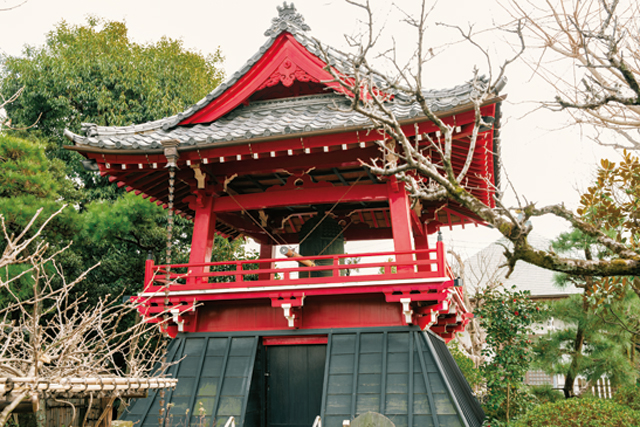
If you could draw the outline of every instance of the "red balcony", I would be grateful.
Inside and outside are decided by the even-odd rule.
[[[146,316],[166,310],[168,305],[175,314],[194,310],[196,305],[208,301],[217,301],[270,299],[272,307],[301,307],[305,297],[368,294],[382,294],[388,303],[401,304],[405,323],[419,324],[423,328],[430,327],[438,333],[447,335],[463,330],[471,315],[463,302],[462,287],[458,286],[451,269],[446,261],[443,242],[438,242],[435,249],[426,249],[401,252],[392,251],[386,252],[282,258],[190,264],[155,265],[152,260],[147,261],[145,276],[145,289],[139,296],[139,301],[144,301],[140,311]],[[275,263],[296,262],[297,266],[275,268]],[[306,260],[329,265],[304,266],[298,262]],[[358,264],[348,264],[346,260],[359,258]]]

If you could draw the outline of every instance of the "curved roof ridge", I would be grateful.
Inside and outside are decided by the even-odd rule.
[[[300,14],[295,13],[295,7],[286,3],[278,9],[280,16],[272,20],[272,27],[266,32],[268,39],[244,65],[224,82],[215,88],[199,101],[178,114],[140,124],[121,126],[100,126],[90,123],[82,123],[82,129],[84,136],[76,134],[66,129],[63,134],[75,144],[118,148],[122,146],[143,147],[156,147],[157,138],[161,135],[165,136],[190,132],[181,130],[178,124],[195,114],[223,94],[245,76],[272,46],[278,37],[285,32],[289,34],[306,49],[322,61],[328,63],[342,73],[349,73],[351,55],[324,44],[307,33],[309,29]],[[434,112],[444,111],[469,102],[475,89],[472,82],[467,82],[448,89],[431,89],[423,91],[424,96],[431,101],[430,106]],[[344,97],[333,91],[325,94],[304,96],[295,98],[284,98],[251,102],[253,111],[268,108],[263,106],[283,105],[294,106],[301,104],[308,106],[321,104]],[[401,107],[400,116],[404,118],[422,115],[418,105],[411,99],[400,91],[392,91],[396,106]],[[379,76],[379,83],[384,84],[385,77],[381,73],[369,68],[374,74]],[[238,109],[238,107],[217,120],[222,119]],[[228,135],[225,139],[238,139]],[[481,82],[486,82],[480,77]]]

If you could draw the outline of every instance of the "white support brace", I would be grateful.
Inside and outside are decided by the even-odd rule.
[[[429,329],[437,322],[438,318],[438,311],[430,310],[429,311],[429,319],[423,330],[427,330]]]
[[[184,332],[184,323],[185,321],[183,315],[189,312],[195,312],[196,305],[197,303],[195,298],[193,302],[187,309],[180,310],[180,308],[174,308],[170,310],[170,314],[172,315],[172,319],[174,323],[178,326],[178,332]]]
[[[171,316],[172,314],[173,321],[178,327],[178,331],[180,332],[184,332],[184,317],[183,319],[181,315],[180,317],[180,310],[176,308],[170,310]]]
[[[450,307],[450,301],[451,295],[450,293],[446,296],[448,297],[441,302],[442,306],[441,310],[444,312],[449,313]]]
[[[405,322],[408,324],[412,324],[412,319],[413,311],[411,308],[411,298],[401,298],[400,301],[402,305],[403,315],[404,313],[405,318]]]
[[[286,304],[282,304],[281,307],[283,308],[284,312],[284,316],[287,320],[289,329],[290,328],[294,328],[295,316],[295,315],[292,311],[292,305],[289,303]]]

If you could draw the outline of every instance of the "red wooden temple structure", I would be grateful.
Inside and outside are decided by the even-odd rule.
[[[193,220],[193,240],[188,264],[159,265],[147,260],[144,287],[140,293],[141,314],[152,322],[156,313],[169,312],[162,326],[174,339],[168,355],[170,360],[185,359],[170,372],[180,380],[177,389],[165,400],[173,402],[173,415],[188,410],[193,424],[200,404],[208,425],[219,424],[234,416],[237,424],[268,426],[310,426],[318,414],[325,426],[337,426],[368,410],[383,413],[400,426],[479,426],[484,415],[444,345],[472,317],[462,299],[462,290],[448,265],[443,243],[434,237],[440,228],[480,223],[477,217],[454,202],[412,203],[403,185],[394,179],[375,177],[363,163],[381,155],[376,142],[384,139],[367,118],[347,111],[348,97],[331,79],[324,60],[302,17],[286,2],[266,34],[268,42],[231,78],[185,112],[153,122],[122,127],[85,126],[84,135],[65,133],[79,151],[116,185]],[[495,125],[478,136],[467,185],[477,197],[491,207],[498,178],[497,134],[500,102],[499,96],[481,108],[482,115],[494,118]],[[454,155],[460,169],[468,152],[475,115],[470,99],[473,85],[464,84],[449,90],[424,92],[430,107],[455,128]],[[249,237],[260,244],[260,260],[210,262],[216,232],[228,238]],[[417,133],[437,136],[438,128],[423,116],[419,107],[398,94],[387,103],[413,139]],[[158,425],[159,396],[137,401],[128,417],[145,425]],[[389,252],[341,254],[344,242],[387,239],[394,243]],[[276,248],[298,248],[303,255],[290,266],[275,265],[283,260]],[[348,56],[327,47],[331,63],[339,72],[348,68]],[[175,166],[175,186],[169,186],[169,170]]]

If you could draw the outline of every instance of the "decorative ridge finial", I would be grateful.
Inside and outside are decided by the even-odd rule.
[[[294,33],[300,30],[305,31],[310,30],[310,27],[305,23],[302,15],[296,11],[296,9],[293,3],[288,4],[285,0],[282,6],[277,6],[279,16],[272,19],[272,26],[263,34],[268,37],[275,36],[284,31]]]

